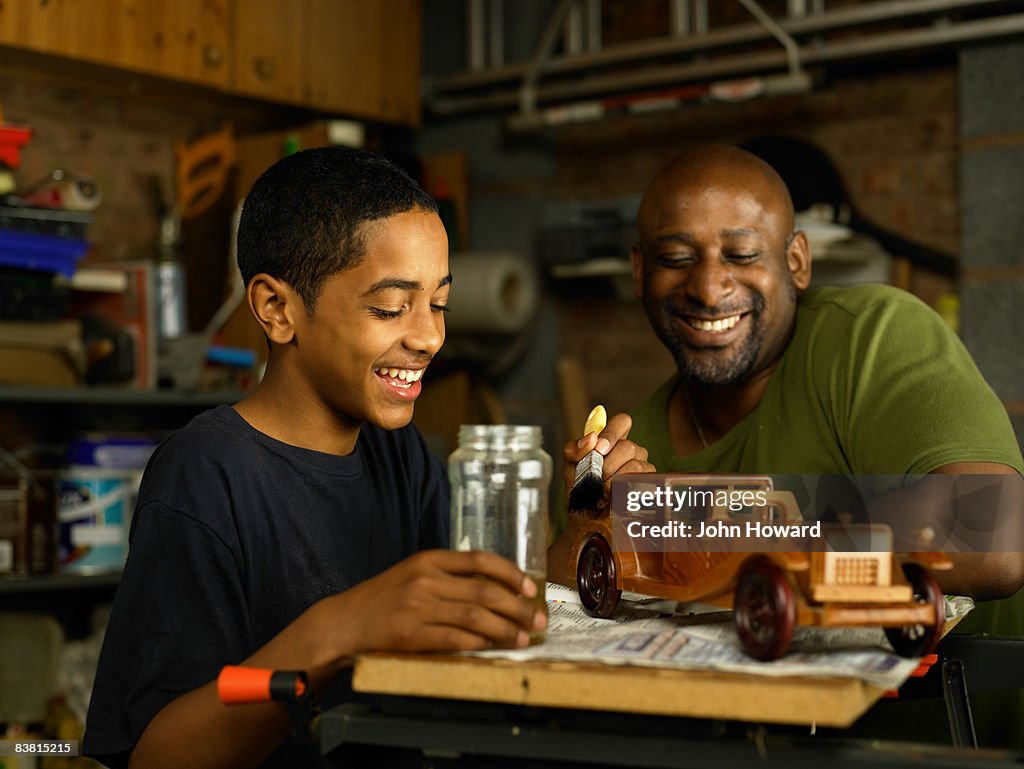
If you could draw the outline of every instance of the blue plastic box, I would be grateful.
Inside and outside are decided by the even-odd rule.
[[[0,229],[0,265],[47,272],[59,273],[69,277],[73,275],[77,262],[87,253],[89,246],[88,241],[71,239],[46,234],[6,229]]]

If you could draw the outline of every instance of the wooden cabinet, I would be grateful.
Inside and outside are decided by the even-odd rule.
[[[10,0],[0,3],[0,45],[215,87],[229,93],[310,108],[321,112],[416,126],[420,119],[421,0]]]
[[[389,121],[417,125],[420,117],[421,10],[417,0],[307,0],[315,10],[308,38],[311,55],[306,66],[306,77],[312,88],[311,100],[315,104]]]
[[[307,13],[308,0],[293,0],[283,3],[278,0],[238,0],[232,32],[233,40],[233,89],[244,94],[269,100],[301,103],[308,98],[304,73],[305,44],[304,39],[308,24]]]
[[[229,52],[230,0],[21,0],[0,4],[0,43],[43,53],[223,88],[229,85]]]
[[[287,4],[274,0],[246,0],[237,4],[233,34],[234,90],[256,97],[286,101],[329,112],[418,126],[420,115],[421,6],[419,0],[295,0]]]

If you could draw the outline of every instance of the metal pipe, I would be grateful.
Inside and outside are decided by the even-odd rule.
[[[518,96],[519,106],[521,114],[529,114],[534,111],[536,104],[537,81],[548,60],[560,29],[561,29],[569,12],[575,4],[575,0],[561,0],[548,20],[540,41],[520,86]]]
[[[486,66],[485,17],[485,0],[466,0],[467,40],[466,56],[468,69],[474,72],[484,71]]]
[[[504,62],[504,17],[503,0],[489,0],[488,15],[488,60],[490,68],[501,67]]]
[[[566,21],[564,33],[565,49],[568,54],[579,54],[584,50],[583,41],[583,21],[582,8],[578,2],[573,2]]]
[[[693,27],[695,34],[702,35],[708,32],[709,26],[709,17],[707,0],[694,0],[694,6]]]
[[[690,5],[689,0],[671,0],[669,8],[670,34],[673,36],[684,36],[689,34],[690,30]]]
[[[769,51],[694,62],[675,66],[665,66],[634,72],[595,77],[591,79],[549,84],[537,89],[534,94],[537,100],[558,103],[597,97],[611,93],[635,91],[696,81],[738,77],[755,73],[783,69],[788,62],[783,51]],[[846,40],[807,47],[799,52],[803,64],[824,63],[1015,35],[1024,33],[1024,12],[995,18],[953,23],[945,27],[903,31],[879,35],[872,39]],[[439,98],[431,101],[435,111],[447,113],[487,109],[506,109],[517,104],[516,92],[505,90],[479,96],[460,98]]]
[[[602,5],[601,0],[584,0],[585,30],[585,47],[587,51],[592,53],[600,51],[602,46]]]
[[[739,0],[740,4],[746,8],[784,48],[786,52],[789,70],[791,75],[798,76],[801,70],[800,65],[799,49],[794,39],[771,18],[755,0]]]
[[[765,38],[765,30],[760,24],[751,23],[716,29],[700,36],[667,37],[619,45],[596,52],[563,57],[547,62],[546,71],[555,75],[623,63],[634,63],[640,59],[672,56],[692,52],[704,52],[712,49],[753,42]],[[779,26],[791,35],[810,34],[880,22],[923,16],[1001,3],[1005,0],[890,0],[845,8],[796,19],[783,19]],[[530,63],[517,63],[487,72],[456,73],[435,81],[436,91],[453,91],[487,86],[506,81],[521,80]]]

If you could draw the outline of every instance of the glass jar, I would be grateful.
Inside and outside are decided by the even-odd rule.
[[[548,496],[552,470],[552,459],[541,447],[542,434],[539,427],[518,425],[461,425],[459,435],[459,448],[449,456],[448,470],[451,487],[451,548],[458,550],[488,550],[511,560],[534,581],[538,591],[533,601],[539,610],[547,612],[545,596],[548,531]],[[530,644],[542,642],[545,634],[543,630],[532,632]]]

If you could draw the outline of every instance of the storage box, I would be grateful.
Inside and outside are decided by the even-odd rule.
[[[53,572],[55,565],[55,505],[52,490],[52,479],[33,483],[23,479],[0,479],[0,576],[22,576]]]
[[[77,262],[88,252],[89,245],[87,241],[70,239],[48,234],[7,229],[0,229],[0,265],[62,274],[69,277],[74,273]]]
[[[48,209],[24,206],[0,206],[0,228],[25,232],[40,233],[75,240],[84,240],[87,235],[87,229],[93,218],[91,213],[58,209]]]
[[[596,259],[618,258],[627,259],[636,237],[636,218],[640,200],[636,195],[605,201],[564,201],[550,204],[543,210],[540,237],[540,252],[543,261],[549,264],[576,263]]]
[[[128,334],[134,347],[134,362],[135,374],[129,385],[137,389],[154,389],[157,383],[156,364],[156,300],[154,285],[153,263],[142,261],[124,262],[104,262],[102,266],[107,271],[123,273],[125,280],[125,290],[113,292],[76,291],[72,294],[70,312],[74,317],[82,317],[88,314],[99,316]]]

